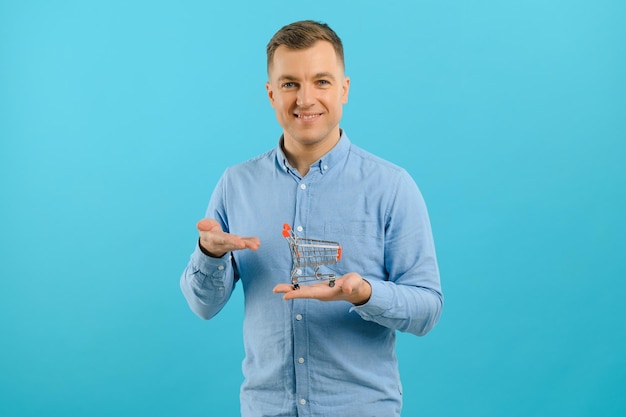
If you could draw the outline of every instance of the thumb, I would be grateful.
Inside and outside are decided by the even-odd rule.
[[[343,277],[343,281],[341,285],[342,292],[347,295],[351,294],[360,283],[361,279],[360,275],[353,273],[348,273]]]
[[[197,223],[196,226],[199,231],[213,231],[217,230],[221,231],[221,227],[217,221],[213,219],[204,218]]]

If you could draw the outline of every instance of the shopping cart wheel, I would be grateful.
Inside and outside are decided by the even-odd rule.
[[[294,283],[293,286],[294,290],[298,290],[300,287],[299,283]]]
[[[335,285],[335,278],[333,277],[331,278],[330,278],[329,282],[329,286],[332,287],[336,286]]]

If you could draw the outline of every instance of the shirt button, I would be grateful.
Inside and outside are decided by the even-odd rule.
[[[297,322],[298,321],[302,320],[303,316],[301,314],[297,314],[295,318],[296,318]]]
[[[304,399],[300,399],[300,401],[299,401],[301,405],[306,405],[306,400]]]
[[[300,187],[302,190],[306,189],[306,184],[301,184]]]
[[[323,168],[324,171],[328,169],[328,166],[326,165],[324,165]]]
[[[221,265],[216,268],[221,271],[224,270],[224,266]]]
[[[302,232],[303,231],[303,227],[302,226],[298,226],[297,229],[298,232]]]
[[[301,357],[301,358],[298,359],[298,363],[303,364],[305,361],[305,359]]]

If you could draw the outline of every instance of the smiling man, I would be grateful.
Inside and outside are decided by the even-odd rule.
[[[343,44],[334,31],[325,24],[305,20],[282,27],[267,45],[267,94],[283,132],[276,148],[226,170],[211,197],[205,218],[198,222],[199,240],[181,279],[181,288],[192,310],[203,319],[211,319],[225,304],[239,281],[245,296],[243,382],[240,393],[241,413],[243,417],[270,416],[400,416],[402,404],[402,390],[395,353],[396,330],[424,336],[436,323],[444,306],[432,234],[425,205],[417,186],[405,170],[354,146],[340,127],[343,106],[348,100],[350,81],[344,72]],[[336,274],[335,286],[320,282],[295,288],[289,283],[292,261],[288,245],[280,232],[284,223],[292,224],[298,236],[341,242],[343,257],[339,263],[323,266],[320,272]]]
[[[284,130],[284,150],[288,159],[299,164],[295,168],[305,176],[310,165],[333,148],[340,139],[339,123],[342,115],[342,107],[348,101],[349,78],[344,75],[344,64],[331,43],[326,41],[317,41],[305,49],[291,49],[284,45],[270,46],[268,71],[270,80],[266,85],[271,104],[275,110],[278,121]]]

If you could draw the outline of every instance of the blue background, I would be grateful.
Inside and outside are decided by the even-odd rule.
[[[178,279],[196,242],[195,222],[202,217],[212,189],[225,167],[274,147],[281,132],[265,94],[265,45],[274,32],[291,21],[309,18],[326,21],[343,37],[352,86],[342,125],[356,144],[407,168],[419,184],[429,205],[447,303],[440,323],[426,338],[399,335],[398,351],[405,390],[404,416],[626,416],[625,258],[626,158],[626,2],[616,0],[432,1],[203,2],[199,1],[0,1],[0,6],[0,259],[0,416],[97,416],[238,416],[238,389],[240,382],[242,298],[240,287],[219,317],[206,323],[191,314],[179,290]]]

